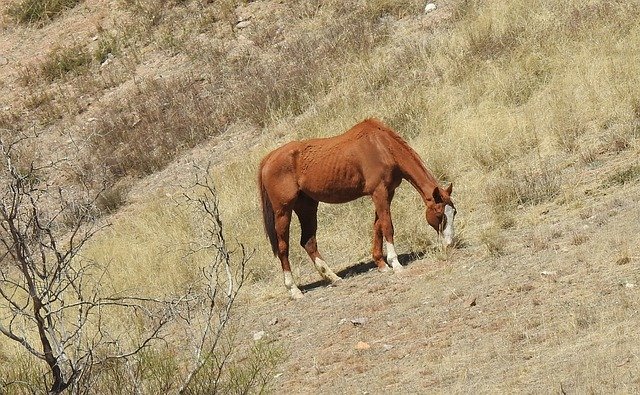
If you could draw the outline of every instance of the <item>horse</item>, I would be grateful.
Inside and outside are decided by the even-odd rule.
[[[304,248],[320,275],[326,280],[335,283],[341,280],[329,267],[318,251],[316,237],[318,203],[322,202],[335,204],[348,202],[364,196],[371,196],[375,207],[372,256],[379,271],[387,271],[388,267],[383,257],[383,240],[386,248],[387,260],[395,273],[402,270],[394,245],[394,232],[390,210],[390,206],[395,190],[404,178],[418,191],[426,206],[426,222],[441,235],[445,246],[452,245],[454,237],[454,220],[456,210],[451,198],[452,184],[443,189],[415,151],[395,132],[378,119],[370,118],[357,124],[343,134],[332,137],[290,142],[268,153],[261,161],[258,173],[258,186],[260,192],[264,229],[274,255],[280,259],[284,277],[284,284],[293,299],[304,297],[292,277],[289,259],[289,234],[292,211],[297,215],[301,228],[300,245]]]

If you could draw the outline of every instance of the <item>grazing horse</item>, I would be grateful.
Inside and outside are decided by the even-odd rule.
[[[456,211],[450,197],[452,190],[451,184],[445,189],[439,187],[436,179],[426,168],[417,153],[397,134],[377,119],[366,119],[341,135],[333,137],[290,142],[269,153],[261,162],[258,177],[258,182],[261,196],[264,227],[274,254],[280,259],[284,276],[284,284],[295,300],[303,296],[293,279],[289,261],[289,231],[292,212],[296,213],[301,225],[301,246],[305,249],[321,276],[333,283],[341,279],[327,265],[318,251],[316,239],[317,221],[317,210],[319,202],[334,203],[344,203],[366,195],[371,196],[375,206],[375,218],[373,226],[373,258],[379,270],[385,272],[388,268],[383,258],[383,239],[386,248],[387,260],[395,272],[402,269],[395,251],[390,206],[396,189],[404,178],[418,191],[426,206],[426,221],[442,236],[445,246],[452,244],[454,235],[454,218]]]

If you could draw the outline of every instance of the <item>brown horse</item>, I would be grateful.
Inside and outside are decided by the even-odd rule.
[[[316,239],[317,221],[317,210],[319,202],[334,203],[344,203],[366,195],[371,196],[375,206],[373,246],[373,258],[379,270],[385,272],[388,268],[383,258],[383,243],[384,239],[389,263],[395,272],[402,269],[394,249],[393,228],[390,212],[390,205],[396,189],[404,178],[418,191],[425,203],[427,221],[438,233],[443,235],[444,245],[452,244],[454,233],[453,221],[456,212],[450,197],[452,190],[451,184],[445,189],[439,187],[436,179],[426,168],[416,152],[398,135],[379,120],[367,119],[341,135],[335,137],[291,142],[272,151],[261,161],[258,178],[261,195],[264,226],[274,254],[280,259],[284,275],[284,282],[294,300],[303,296],[294,282],[288,257],[289,249],[289,231],[292,212],[296,213],[301,225],[301,243],[322,277],[332,282],[341,280],[327,265],[318,252]]]

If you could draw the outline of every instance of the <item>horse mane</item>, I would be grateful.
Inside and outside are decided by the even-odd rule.
[[[376,118],[367,118],[361,123],[365,128],[368,127],[377,129],[384,132],[387,136],[391,138],[402,147],[404,154],[409,154],[413,162],[418,165],[420,169],[424,172],[429,180],[433,183],[435,187],[439,187],[439,183],[433,174],[429,171],[421,158],[413,148],[396,132],[380,120]],[[399,158],[395,158],[400,162]]]

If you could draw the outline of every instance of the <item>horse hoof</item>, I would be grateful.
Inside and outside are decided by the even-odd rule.
[[[298,289],[292,289],[291,292],[291,298],[294,300],[298,300],[303,298],[304,296],[304,294]]]
[[[379,272],[384,273],[389,271],[389,267],[387,265],[380,267],[379,265],[377,269],[378,271]]]
[[[331,284],[330,285],[331,287],[335,287],[339,286],[343,283],[343,279],[339,277],[338,277],[335,279],[331,280]]]

